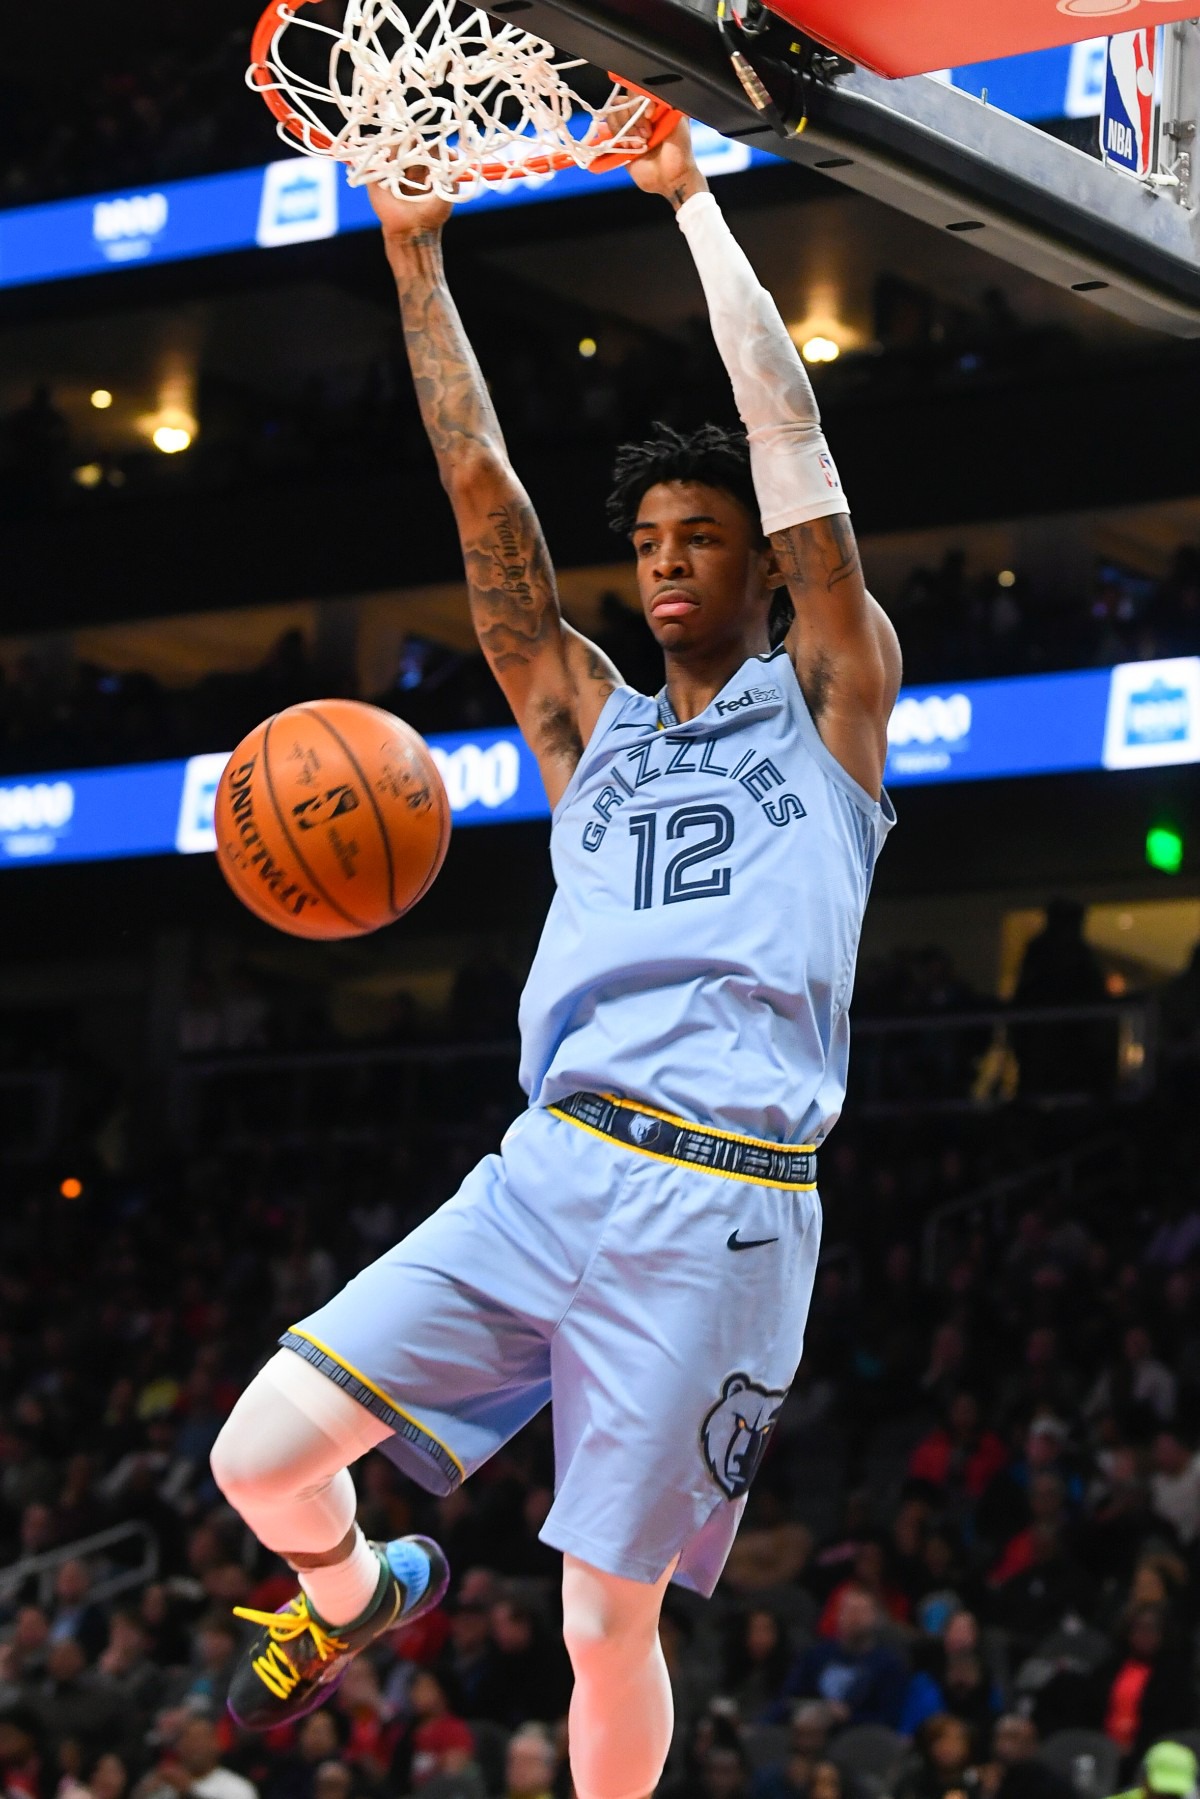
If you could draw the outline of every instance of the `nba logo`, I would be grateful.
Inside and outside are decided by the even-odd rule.
[[[1159,29],[1151,27],[1114,36],[1109,40],[1101,141],[1104,162],[1145,180],[1155,171],[1155,122]]]

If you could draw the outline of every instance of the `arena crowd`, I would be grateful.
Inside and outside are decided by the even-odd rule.
[[[1122,1113],[1122,1177],[1027,1185],[1003,1214],[964,1207],[932,1241],[922,1233],[931,1213],[1100,1129],[1100,1109],[1070,1123],[1018,1103],[988,1117],[939,1126],[936,1149],[918,1113],[878,1133],[851,1114],[830,1143],[822,1179],[829,1242],[803,1364],[754,1490],[744,1528],[714,1603],[672,1595],[664,1630],[679,1723],[663,1795],[766,1799],[1068,1799],[1134,1784],[1145,1751],[1200,1724],[1195,1660],[1200,1609],[1200,1188],[1179,1105],[1200,1064],[1196,1015],[1156,1096]],[[0,1231],[0,1763],[4,1799],[489,1799],[567,1794],[563,1740],[570,1677],[557,1636],[557,1559],[536,1536],[553,1493],[550,1424],[544,1415],[458,1494],[433,1502],[376,1454],[358,1467],[363,1527],[381,1538],[421,1528],[445,1542],[456,1572],[448,1604],[356,1664],[329,1706],[274,1738],[240,1736],[222,1706],[241,1631],[231,1607],[274,1608],[289,1592],[288,1574],[250,1540],[211,1482],[207,1452],[238,1391],[281,1331],[438,1202],[505,1127],[512,1098],[462,1076],[418,1112],[401,1142],[380,1107],[350,1154],[333,1128],[298,1142],[262,1112],[214,1111],[193,1154],[85,1153],[82,1188],[59,1187],[57,1166],[9,1167]],[[81,1544],[40,1573],[39,1555]]]

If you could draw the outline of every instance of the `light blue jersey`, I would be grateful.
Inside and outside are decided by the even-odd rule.
[[[610,1573],[652,1583],[674,1562],[677,1582],[712,1593],[801,1356],[821,1237],[821,1205],[811,1180],[778,1145],[820,1141],[838,1117],[847,1076],[847,1010],[863,912],[876,858],[894,814],[859,788],[820,741],[786,653],[748,660],[701,716],[681,727],[653,700],[622,687],[611,696],[554,819],[552,846],[558,889],[522,1003],[523,1078],[532,1105],[441,1209],[282,1339],[390,1426],[383,1451],[435,1493],[450,1492],[552,1399],[557,1494],[541,1532],[544,1541]],[[613,1112],[630,1128],[616,1141]]]
[[[845,1092],[849,1042],[847,1014],[863,915],[877,857],[895,817],[888,799],[876,802],[845,772],[818,735],[785,648],[748,660],[696,719],[665,725],[660,702],[622,686],[611,695],[553,819],[552,855],[557,888],[521,1004],[522,1082],[533,1106],[551,1105],[580,1090],[615,1093],[700,1123],[775,1142],[820,1144],[840,1114]]]

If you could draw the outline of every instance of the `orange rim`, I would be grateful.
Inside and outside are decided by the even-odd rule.
[[[250,78],[277,121],[297,140],[320,152],[332,149],[334,139],[329,134],[298,115],[276,83],[268,61],[275,37],[294,17],[299,8],[317,0],[271,0],[258,20],[251,40]],[[684,116],[645,89],[610,71],[609,78],[616,84],[651,101],[651,133],[642,149],[603,153],[587,165],[588,172],[603,173],[627,165],[660,145]],[[461,185],[480,178],[489,185],[530,176],[548,175],[578,166],[569,151],[544,151],[515,164],[493,161],[465,168],[456,178]]]
[[[296,113],[274,82],[267,59],[274,39],[281,26],[288,24],[300,7],[315,0],[296,0],[294,5],[284,0],[271,0],[258,21],[251,42],[251,79],[277,121],[295,137],[319,150],[332,149],[333,139]]]

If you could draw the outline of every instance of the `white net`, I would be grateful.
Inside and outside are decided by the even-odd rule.
[[[563,78],[581,63],[561,60],[547,41],[450,0],[431,0],[422,12],[397,0],[348,0],[340,29],[277,0],[264,17],[248,79],[271,105],[285,141],[347,164],[352,184],[379,182],[399,197],[434,190],[447,199],[461,198],[481,183],[498,186],[566,166],[588,167],[600,157],[638,154],[645,146],[637,128],[655,103],[614,88],[602,107],[586,103]]]

